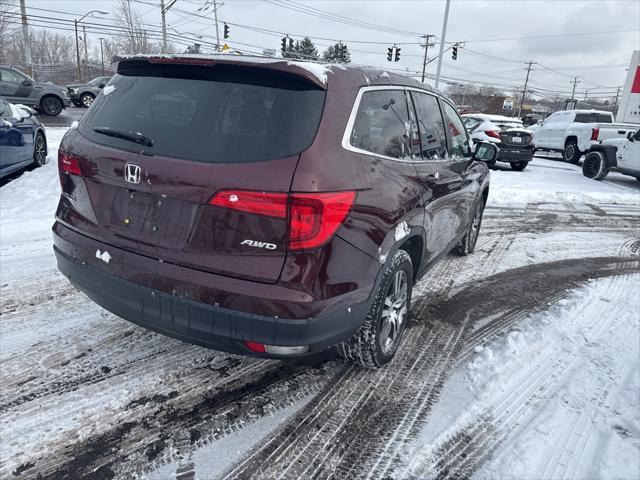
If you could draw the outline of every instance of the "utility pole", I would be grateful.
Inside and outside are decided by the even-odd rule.
[[[87,78],[89,77],[90,69],[88,59],[88,49],[86,31],[86,27],[83,23],[83,37],[84,41],[85,59]]]
[[[78,21],[74,19],[75,34],[76,46],[77,68],[78,83],[79,82],[81,82],[81,68],[80,57],[79,42],[78,25]]]
[[[219,30],[218,21],[217,8],[217,4],[216,0],[213,1],[214,11],[215,28],[216,32],[216,53],[220,52],[220,45]]]
[[[444,17],[443,24],[442,34],[440,40],[440,50],[439,54],[437,70],[435,82],[435,88],[437,89],[439,84],[441,71],[442,61],[444,49],[449,12],[450,4],[450,0],[446,0],[446,4]]]
[[[574,77],[574,81],[572,82],[573,84],[573,88],[571,100],[574,101],[575,99],[575,93],[576,87],[579,82],[577,77]]]
[[[583,108],[586,108],[588,92],[588,89],[585,89],[585,92],[583,102]]]
[[[425,44],[421,46],[425,49],[423,62],[422,75],[422,76],[421,80],[423,84],[425,80],[425,74],[428,56],[427,57],[428,48],[435,45],[429,43],[430,38],[434,36],[433,35],[427,34],[422,36],[422,38],[425,38]]]
[[[24,60],[26,65],[27,73],[31,76],[33,76],[33,69],[31,52],[31,48],[30,35],[29,37],[27,18],[25,0],[20,0],[21,18],[23,39],[25,52],[24,56]]]
[[[619,95],[620,93],[621,87],[617,87],[616,96],[615,95],[614,106],[614,113],[617,114],[618,106]]]
[[[103,43],[104,39],[103,37],[99,37],[100,42],[100,46],[101,66],[101,74],[104,75],[105,75],[104,61],[103,50]]]
[[[532,65],[536,63],[537,62],[529,61],[528,64],[527,73],[520,103],[518,111],[517,118],[521,117],[522,110],[527,90],[528,82],[530,74],[532,68]]]
[[[167,49],[167,42],[166,21],[165,15],[166,13],[164,0],[160,0],[161,15],[162,35],[162,53],[166,53]]]

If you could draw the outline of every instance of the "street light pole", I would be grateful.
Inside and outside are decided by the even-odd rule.
[[[29,75],[33,76],[33,70],[31,50],[31,44],[28,29],[25,0],[20,0],[21,20],[22,26],[22,30],[25,53],[24,58]]]
[[[86,72],[89,73],[88,54],[88,49],[86,31],[86,27],[87,26],[83,25],[83,32],[84,44],[85,56]]]
[[[76,51],[77,69],[78,81],[80,82],[82,81],[80,55],[79,41],[78,30],[78,25],[84,18],[93,13],[98,13],[102,15],[108,15],[109,12],[98,10],[93,10],[88,12],[79,19],[74,19],[74,23],[76,44]],[[85,31],[85,57],[86,55],[86,29]]]
[[[442,62],[444,50],[445,41],[448,19],[450,4],[450,0],[446,0],[446,4],[443,25],[442,33],[440,41],[440,49],[438,61],[436,77],[435,82],[435,88],[437,89],[439,84],[441,71]]]

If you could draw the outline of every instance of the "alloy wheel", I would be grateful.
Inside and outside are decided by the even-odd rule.
[[[400,337],[407,312],[408,286],[408,279],[405,270],[400,270],[395,273],[392,281],[385,299],[381,317],[381,322],[379,336],[380,347],[384,354],[388,354],[393,351],[396,347]]]
[[[45,141],[42,135],[38,135],[36,138],[35,149],[35,160],[38,165],[44,165],[46,158],[46,150]]]

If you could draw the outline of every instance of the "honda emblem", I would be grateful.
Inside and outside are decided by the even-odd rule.
[[[126,182],[136,184],[140,183],[141,179],[141,167],[135,164],[127,163],[125,166],[125,172],[124,177]]]

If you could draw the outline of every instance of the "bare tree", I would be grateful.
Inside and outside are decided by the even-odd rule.
[[[15,32],[18,28],[19,17],[17,16],[18,8],[15,4],[9,2],[9,0],[0,0],[0,63],[11,63],[15,61],[12,56],[14,48],[12,48],[15,41]]]
[[[118,53],[126,54],[149,53],[156,53],[160,50],[157,42],[152,42],[147,31],[144,27],[143,21],[140,15],[136,10],[132,8],[129,0],[119,0],[115,16],[117,22],[123,30],[123,36],[118,42]]]

